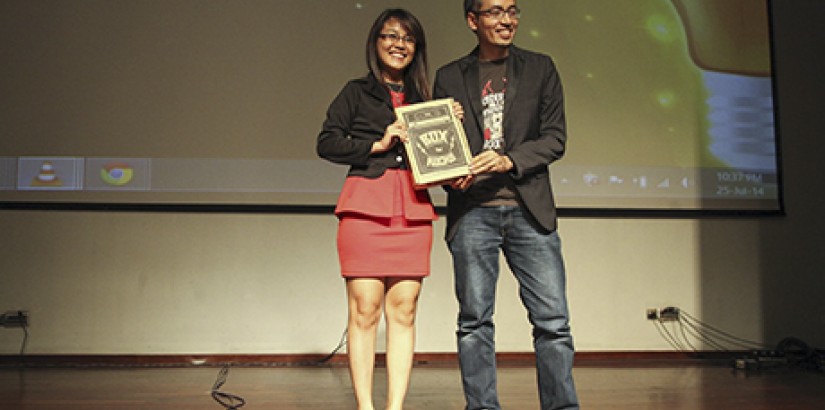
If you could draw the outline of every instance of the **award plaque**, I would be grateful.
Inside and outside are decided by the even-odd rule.
[[[408,127],[408,141],[404,143],[415,184],[421,186],[434,185],[439,182],[462,176],[468,175],[471,156],[462,123],[454,114],[452,98],[446,98],[399,107],[395,109],[397,115]]]

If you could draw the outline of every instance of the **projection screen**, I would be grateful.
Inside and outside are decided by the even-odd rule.
[[[314,145],[329,103],[348,80],[366,74],[365,39],[373,19],[386,7],[405,7],[419,17],[427,33],[431,78],[436,68],[471,51],[476,39],[466,25],[460,1],[238,0],[6,0],[0,3],[0,190],[0,208],[24,204],[59,207],[66,204],[225,206],[332,206],[347,170],[317,158]],[[764,0],[519,0],[522,11],[516,45],[553,56],[564,85],[569,140],[565,157],[551,166],[552,183],[560,208],[614,210],[781,211],[768,3]],[[436,204],[444,203],[443,191],[432,188]]]

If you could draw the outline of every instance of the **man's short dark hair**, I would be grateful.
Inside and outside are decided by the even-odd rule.
[[[464,0],[464,15],[466,18],[466,15],[472,11],[476,11],[481,5],[481,0]]]

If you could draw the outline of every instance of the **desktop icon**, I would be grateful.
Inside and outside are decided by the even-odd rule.
[[[132,167],[124,163],[115,162],[106,164],[100,171],[101,179],[109,185],[120,186],[126,185],[132,180],[134,171]]]
[[[63,184],[56,171],[54,165],[51,161],[45,161],[41,163],[39,171],[32,181],[31,186],[34,187],[58,187],[63,185]]]

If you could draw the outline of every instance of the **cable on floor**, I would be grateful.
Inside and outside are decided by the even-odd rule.
[[[767,344],[738,337],[705,323],[676,307],[665,307],[655,318],[654,324],[662,337],[677,351],[684,352],[702,353],[694,346],[696,342],[702,343],[705,349],[709,348],[716,352],[736,354],[733,364],[737,370],[745,370],[800,369],[810,371],[825,372],[825,351],[811,347],[798,338],[790,337],[781,340],[775,347]]]
[[[220,404],[227,410],[236,410],[245,405],[246,403],[244,399],[237,395],[220,391],[220,389],[225,383],[228,377],[229,370],[229,366],[223,366],[219,372],[211,391],[211,397]]]
[[[226,383],[228,377],[230,366],[225,364],[219,372],[215,382],[211,390],[211,396],[215,401],[221,405],[227,410],[236,410],[245,405],[246,401],[240,396],[230,393],[220,391],[221,387]],[[320,365],[324,364],[334,357],[341,348],[346,344],[348,328],[345,328],[337,346],[333,350],[330,354],[317,361],[303,364],[310,365]]]

